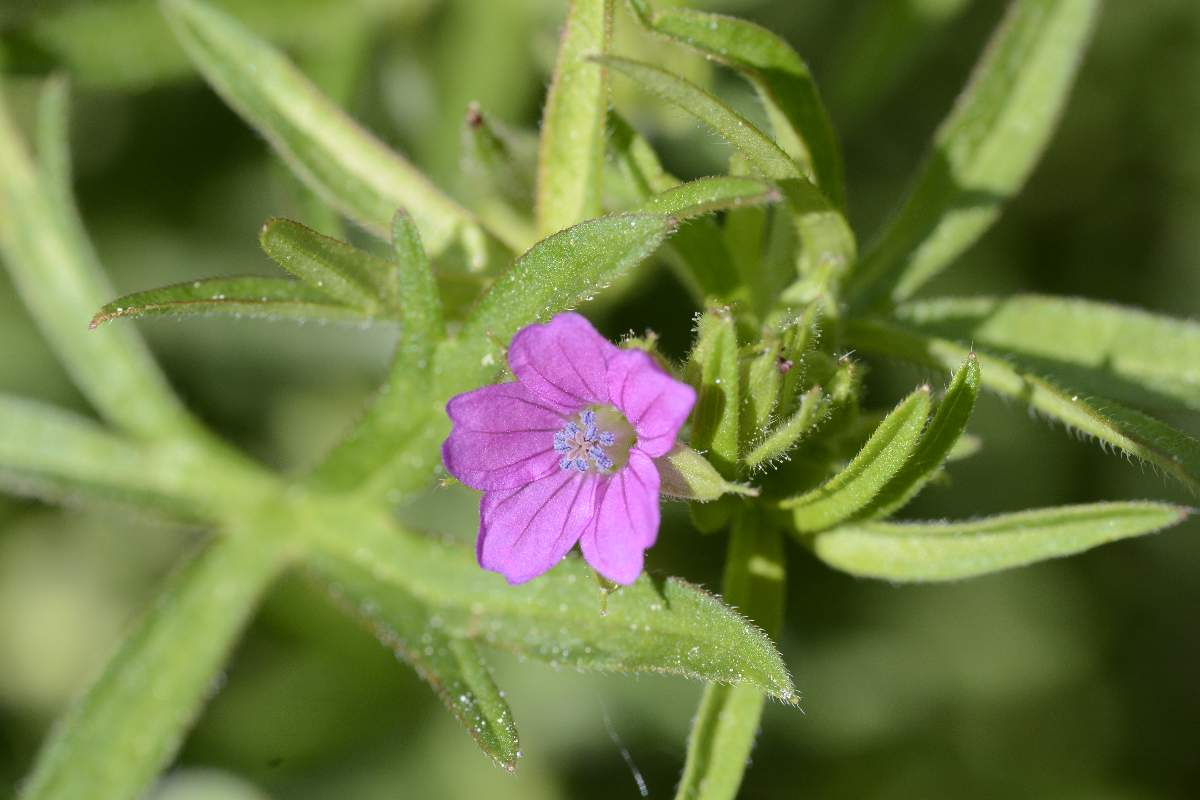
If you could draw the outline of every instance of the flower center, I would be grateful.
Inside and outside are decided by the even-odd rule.
[[[628,460],[628,451],[634,438],[632,428],[620,413],[608,407],[592,407],[584,410],[564,424],[563,428],[554,434],[554,449],[560,456],[560,468],[564,470],[573,469],[580,472],[589,471],[607,473],[620,468]]]

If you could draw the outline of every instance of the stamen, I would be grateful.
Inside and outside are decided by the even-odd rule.
[[[559,464],[561,469],[566,470],[572,469],[585,473],[591,467],[602,472],[612,469],[614,462],[605,449],[616,444],[616,436],[613,432],[600,430],[597,423],[597,415],[593,410],[587,409],[580,413],[578,421],[568,421],[561,430],[555,433],[553,438],[554,450],[561,455]]]

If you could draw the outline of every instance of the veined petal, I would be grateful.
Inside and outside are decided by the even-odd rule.
[[[655,543],[660,522],[659,475],[650,457],[636,447],[631,452],[626,466],[602,484],[597,491],[596,513],[579,540],[585,560],[604,577],[620,584],[632,584],[641,573],[644,561],[644,551]]]
[[[447,404],[447,412],[453,423],[452,431],[443,445],[443,461],[450,474],[471,488],[485,490],[511,489],[536,480],[558,470],[558,456],[554,449],[554,435],[565,423],[557,410],[535,396],[518,382],[483,387],[454,397]]]
[[[556,468],[551,475],[513,490],[487,492],[481,500],[479,537],[477,543],[478,561],[483,568],[500,573],[512,584],[522,583],[542,574],[558,563],[574,545],[593,516],[598,479],[596,475],[572,470],[561,470]]]
[[[640,350],[623,350],[609,360],[607,380],[610,400],[633,426],[637,435],[637,447],[653,458],[662,456],[670,450],[696,399],[695,391],[688,385],[676,380],[662,370],[650,355]]]
[[[564,413],[575,412],[588,405],[609,403],[608,384],[606,378],[608,361],[620,351],[601,336],[583,316],[575,313],[561,313],[545,324],[528,326],[516,334],[508,349],[508,360],[512,372],[527,389]]]

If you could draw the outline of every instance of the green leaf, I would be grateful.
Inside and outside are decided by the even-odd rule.
[[[263,593],[284,565],[288,550],[275,540],[256,535],[260,531],[240,531],[213,542],[170,579],[164,591],[116,652],[97,682],[61,718],[39,754],[32,773],[21,792],[21,800],[57,800],[77,797],[132,798],[141,796],[160,771],[170,763],[205,700],[210,696],[218,673]]]
[[[532,136],[508,126],[483,111],[476,103],[468,108],[464,129],[463,168],[471,178],[476,192],[492,194],[502,198],[520,212],[531,213],[533,208],[537,142]]]
[[[483,270],[489,259],[489,241],[472,216],[435,186],[413,166],[365,131],[324,95],[278,51],[225,14],[195,0],[164,0],[163,8],[176,35],[199,70],[224,100],[261,134],[296,173],[326,201],[370,231],[382,237],[389,237],[392,218],[399,207],[412,214],[432,255],[438,256],[461,241],[472,269]]]
[[[696,343],[689,358],[688,371],[690,380],[697,389],[697,400],[692,416],[691,445],[699,451],[708,451],[708,456],[720,473],[730,478],[735,476],[739,451],[740,395],[740,373],[736,327],[732,316],[727,309],[705,312],[699,319]]]
[[[771,431],[757,444],[752,447],[742,460],[750,470],[764,469],[771,464],[786,458],[790,450],[801,442],[828,418],[831,398],[823,392],[820,387],[814,387],[801,396],[799,407],[792,415]]]
[[[445,336],[443,310],[433,270],[414,220],[405,211],[398,211],[393,220],[392,241],[395,258],[394,274],[396,305],[405,312],[405,330],[401,347],[410,351],[407,366],[425,367],[434,344]]]
[[[767,182],[750,178],[734,176],[716,176],[696,179],[665,190],[648,198],[639,211],[646,213],[666,214],[680,220],[720,211],[774,202],[780,199],[780,191]]]
[[[970,81],[934,138],[932,150],[896,215],[856,267],[846,289],[858,305],[905,299],[945,268],[986,231],[998,216],[1003,204],[1021,188],[1047,144],[1063,108],[1097,13],[1099,0],[1016,0],[988,45]]]
[[[1105,543],[1151,533],[1176,524],[1190,515],[1188,509],[1154,502],[1112,502],[1022,511],[965,522],[872,523],[844,526],[816,535],[811,544],[816,555],[834,567],[856,575],[899,581],[936,581],[961,579],[1082,552]]]
[[[619,171],[629,185],[631,195],[643,200],[678,185],[680,181],[665,171],[651,144],[643,137],[618,112],[610,110],[608,117],[608,135],[609,149]]]
[[[911,458],[896,475],[880,492],[860,517],[886,517],[906,504],[919,493],[924,486],[939,473],[965,430],[966,424],[973,410],[980,386],[980,370],[977,356],[971,352],[953,378]]]
[[[726,686],[711,684],[706,688],[689,736],[686,764],[676,794],[677,800],[734,800],[746,768],[758,729],[765,697],[760,689],[750,685]],[[785,563],[781,537],[778,531],[758,524],[756,515],[744,512],[734,525],[725,570],[724,595],[727,602],[741,609],[769,633],[777,634],[781,626],[784,598]]]
[[[492,373],[499,367],[498,356],[511,338],[521,327],[545,319],[586,299],[627,272],[652,253],[675,227],[674,220],[660,215],[640,214],[619,214],[586,221],[540,241],[516,261],[510,270],[499,278],[483,297],[464,324],[460,337],[461,347],[476,359],[471,372],[459,375],[456,384],[469,386],[474,375]],[[453,362],[456,371],[467,356],[459,352]]]
[[[1196,494],[1200,494],[1200,441],[1153,418],[1110,401],[1081,395],[1058,385],[1001,357],[977,350],[983,386],[997,393],[1014,399],[1047,416],[1155,467],[1179,481]],[[852,346],[930,366],[952,369],[968,355],[968,349],[954,342],[922,334],[897,324],[878,320],[855,320],[846,327]]]
[[[789,703],[795,692],[782,660],[768,637],[714,597],[678,579],[641,576],[635,584],[604,594],[590,569],[579,559],[569,557],[539,579],[515,587],[478,567],[473,549],[415,536],[396,528],[383,514],[368,515],[354,507],[334,508],[324,504],[305,516],[303,534],[324,551],[354,562],[380,582],[394,585],[437,612],[446,633],[561,666],[621,673],[656,672],[724,683],[746,683]]]
[[[952,298],[908,303],[897,308],[893,315],[904,324],[927,334],[979,346],[1043,374],[1054,376],[1079,389],[1119,400],[1200,410],[1200,324],[1095,301],[1034,295],[1018,295],[1010,297]]]
[[[677,443],[670,452],[654,461],[661,480],[660,492],[665,496],[699,502],[711,502],[726,494],[738,494],[746,496],[756,496],[758,492],[750,487],[725,480],[705,457],[683,444]]]
[[[899,404],[880,424],[865,445],[847,466],[824,484],[802,495],[784,500],[779,506],[790,511],[795,529],[798,533],[809,533],[831,527],[853,517],[867,507],[912,457],[921,439],[921,433],[929,414],[930,389],[924,385]]]
[[[606,53],[611,39],[613,0],[572,0],[563,32],[549,91],[544,108],[539,153],[536,206],[538,236],[544,237],[599,214],[604,154],[605,119],[608,105],[608,84],[606,71],[588,57]]]
[[[802,173],[816,184],[841,208],[845,203],[840,154],[833,128],[808,67],[786,41],[760,26],[742,19],[676,7],[652,12],[645,0],[638,0],[632,4],[640,21],[652,30],[690,47],[721,63],[736,69],[754,85],[766,109],[779,144],[798,164]]]
[[[329,591],[339,605],[362,622],[382,643],[411,665],[431,687],[445,706],[466,729],[487,756],[507,770],[514,771],[519,753],[518,737],[511,712],[474,643],[466,639],[449,637],[443,630],[437,612],[397,586],[381,582],[359,566],[344,560],[317,556],[316,569],[326,583]]]
[[[260,243],[265,253],[282,268],[338,303],[360,309],[367,315],[373,315],[383,307],[391,311],[399,311],[393,275],[395,269],[392,264],[341,241],[328,237],[291,220],[277,218],[267,221],[260,233]]]
[[[246,276],[229,278],[214,278],[187,282],[127,295],[103,306],[94,316],[89,327],[94,328],[112,320],[123,317],[220,315],[278,320],[362,322],[388,318],[373,316],[362,310],[337,303],[319,290],[293,279]]]
[[[71,413],[35,402],[0,394],[0,486],[18,494],[62,501],[97,500],[156,508],[191,518],[202,516],[202,505],[195,496],[197,487],[190,482],[192,474],[186,470],[177,447],[164,447],[153,449],[125,440],[104,430],[95,423]]]
[[[778,180],[803,177],[795,163],[770,137],[719,99],[698,86],[664,69],[630,59],[614,56],[603,56],[595,60],[627,76],[644,89],[691,114],[743,154],[756,172],[769,179]]]
[[[112,292],[78,218],[66,184],[70,180],[67,160],[65,101],[60,89],[51,89],[41,107],[41,169],[33,162],[9,115],[0,91],[0,253],[21,297],[40,328],[78,386],[102,415],[116,426],[146,438],[194,434],[195,426],[171,391],[137,332],[132,329],[88,332],[86,322]]]

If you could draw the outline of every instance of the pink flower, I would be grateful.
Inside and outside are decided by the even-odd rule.
[[[481,501],[477,554],[480,566],[503,574],[511,583],[522,583],[544,573],[562,559],[578,540],[585,560],[604,577],[624,585],[634,582],[642,570],[645,550],[655,542],[659,525],[659,475],[653,460],[669,452],[696,399],[693,389],[667,375],[645,351],[619,349],[603,338],[582,315],[564,312],[543,325],[530,325],[516,334],[508,351],[508,363],[518,381],[485,387],[452,398],[446,406],[454,427],[442,448],[447,470],[462,483],[485,492]]]

